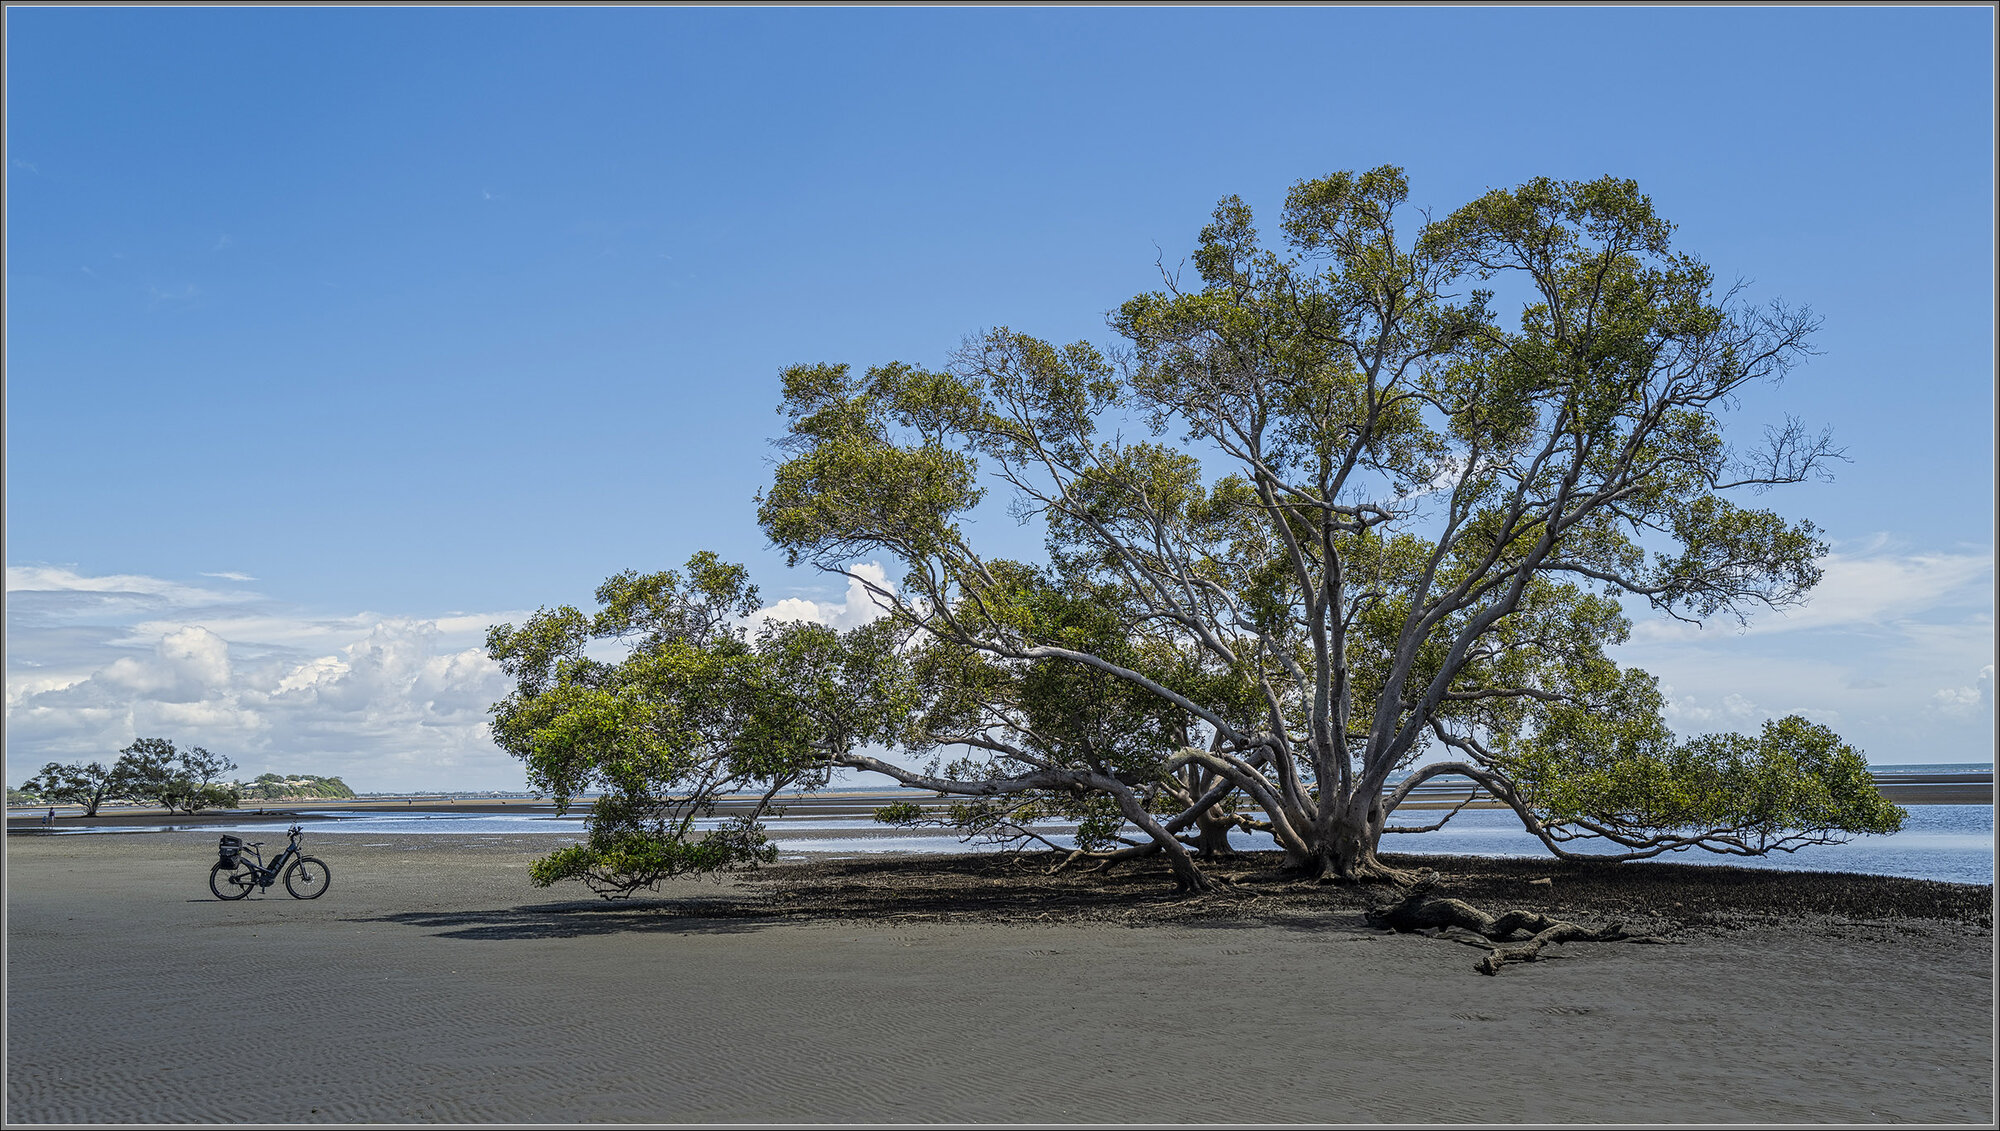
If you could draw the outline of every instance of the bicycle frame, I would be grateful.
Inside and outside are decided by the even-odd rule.
[[[278,880],[286,863],[296,856],[303,855],[298,834],[290,835],[288,846],[267,866],[263,864],[260,847],[245,843],[238,852],[254,855],[255,861],[248,861],[255,874],[255,879],[261,889],[267,890]]]
[[[317,899],[329,889],[332,870],[321,859],[304,854],[301,842],[304,829],[296,824],[287,830],[289,843],[268,865],[262,858],[261,842],[245,843],[233,835],[225,835],[218,844],[219,858],[209,871],[209,889],[218,898],[227,901],[243,899],[258,889],[268,891],[280,878],[293,898],[304,900]]]

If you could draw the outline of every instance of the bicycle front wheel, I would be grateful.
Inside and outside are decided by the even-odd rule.
[[[212,867],[209,879],[209,886],[216,897],[223,900],[237,900],[247,897],[256,885],[256,872],[246,861],[240,861],[234,865],[217,864]]]
[[[324,894],[330,884],[330,870],[324,862],[315,857],[301,856],[288,867],[284,875],[284,884],[292,896],[299,899],[312,899]]]

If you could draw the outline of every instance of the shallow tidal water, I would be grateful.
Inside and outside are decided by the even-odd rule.
[[[1664,854],[1656,859],[1685,863],[1714,863],[1789,870],[1853,872],[1973,884],[1994,883],[1994,808],[1986,805],[1915,805],[1906,807],[1908,817],[1901,832],[1884,836],[1860,836],[1844,844],[1809,846],[1792,853],[1773,853],[1764,857],[1724,856],[1699,850]],[[1523,829],[1510,810],[1463,810],[1440,831],[1383,837],[1383,851],[1478,856],[1541,856],[1547,850]],[[1584,840],[1568,847],[1577,852],[1611,853],[1617,846]],[[1413,812],[1409,823],[1435,820]]]
[[[1887,836],[1860,836],[1844,844],[1809,846],[1795,852],[1748,858],[1692,851],[1661,855],[1658,860],[1794,870],[1852,872],[1985,885],[1994,882],[1994,808],[1986,805],[1912,805],[1903,831]],[[304,811],[308,838],[330,834],[344,836],[443,834],[461,836],[543,834],[558,842],[583,839],[586,826],[579,815],[556,816],[552,807],[525,807],[518,813],[413,812],[398,814],[358,814],[335,811]],[[768,819],[765,827],[784,858],[797,859],[810,855],[939,854],[994,850],[997,846],[980,840],[881,825],[866,817],[805,817]],[[1546,857],[1546,849],[1505,809],[1466,809],[1437,831],[1384,836],[1383,851],[1391,853],[1507,857]],[[292,818],[260,821],[254,818],[212,829],[280,842]],[[1242,850],[1275,850],[1270,835],[1235,832],[1231,844]],[[137,825],[60,831],[61,836],[103,832],[150,832],[186,826]],[[1049,825],[1040,829],[1057,847],[1073,847],[1074,826]],[[1434,810],[1406,812],[1396,823],[1427,825],[1443,813]],[[1616,846],[1580,840],[1571,846],[1574,852],[1609,853]],[[714,827],[717,819],[699,823],[699,827]]]

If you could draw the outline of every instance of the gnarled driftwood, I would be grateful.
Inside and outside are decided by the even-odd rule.
[[[1439,878],[1435,872],[1428,872],[1407,888],[1397,902],[1382,905],[1363,913],[1371,925],[1400,932],[1411,932],[1433,928],[1443,931],[1456,928],[1470,931],[1491,942],[1504,942],[1525,931],[1531,937],[1515,945],[1486,947],[1490,952],[1473,968],[1482,975],[1495,975],[1505,963],[1537,961],[1544,946],[1572,941],[1664,943],[1664,938],[1627,934],[1618,922],[1603,928],[1590,928],[1535,912],[1512,910],[1496,917],[1457,899],[1431,897]]]

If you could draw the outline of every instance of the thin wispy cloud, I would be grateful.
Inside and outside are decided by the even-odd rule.
[[[193,283],[185,283],[176,287],[162,288],[156,285],[147,287],[152,307],[182,308],[194,303],[201,297],[201,291]]]
[[[1690,640],[1718,634],[1763,635],[1833,627],[1888,626],[1946,605],[1977,605],[1987,601],[1992,588],[1994,563],[1991,553],[1909,553],[1886,550],[1830,555],[1821,562],[1825,574],[1802,608],[1758,611],[1743,626],[1725,617],[1700,626],[1664,618],[1647,619],[1634,626],[1635,640]]]
[[[6,566],[5,587],[11,602],[17,594],[50,593],[129,594],[160,598],[181,605],[237,602],[247,598],[245,592],[209,589],[145,575],[121,574],[91,576],[78,573],[74,566],[41,564]],[[204,574],[231,580],[251,580],[244,577],[216,574]]]
[[[254,581],[258,579],[245,573],[230,571],[221,572],[202,572],[200,576],[243,582]]]
[[[1994,634],[1992,611],[1993,562],[1990,553],[1915,551],[1880,537],[1858,542],[1824,561],[1825,577],[1808,606],[1785,615],[1761,613],[1740,629],[1732,620],[1700,628],[1661,618],[1639,622],[1627,643],[1612,649],[1617,659],[1660,676],[1667,699],[1667,721],[1683,734],[1752,729],[1764,719],[1797,713],[1832,727],[1876,762],[1976,761],[1990,758],[1994,720],[1991,681]]]
[[[10,158],[9,163],[11,167],[23,170],[36,176],[40,176],[40,170],[36,164],[19,158]]]

